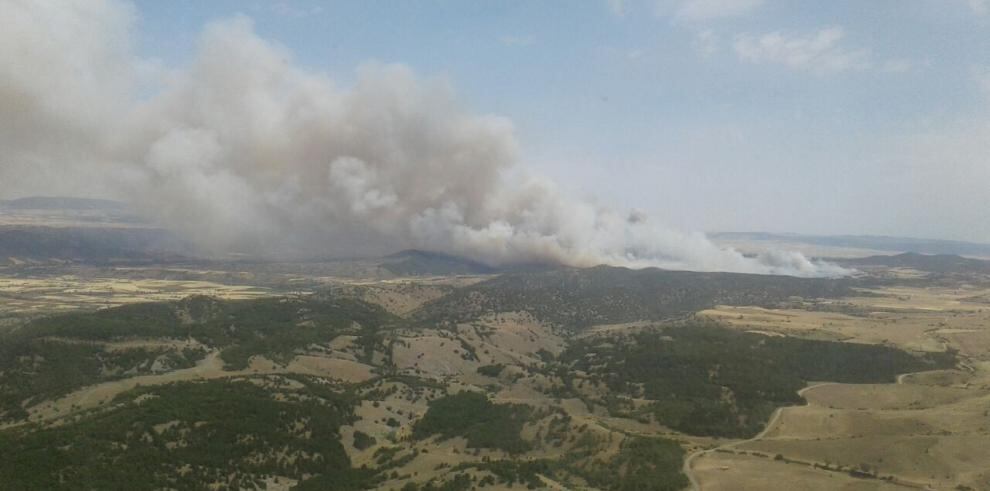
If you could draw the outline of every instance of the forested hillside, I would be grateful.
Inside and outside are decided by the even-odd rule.
[[[771,306],[792,297],[821,298],[842,296],[850,292],[848,280],[723,273],[706,273],[652,269],[637,270],[601,266],[587,269],[566,269],[542,272],[505,274],[455,292],[425,306],[419,313],[420,318],[429,321],[462,321],[491,312],[510,311],[526,311],[541,319],[569,328],[578,329],[597,324],[664,319],[679,316],[721,304]]]

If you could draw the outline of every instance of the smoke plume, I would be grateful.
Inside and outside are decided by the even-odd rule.
[[[818,276],[843,274],[842,268],[810,261],[798,253],[776,253],[753,259],[717,246],[701,235],[670,230],[641,215],[622,213],[568,197],[551,183],[516,167],[517,147],[511,122],[503,117],[466,113],[445,81],[420,79],[405,66],[370,63],[359,67],[355,83],[341,88],[328,75],[299,67],[285,48],[256,36],[250,18],[238,17],[205,26],[194,61],[180,68],[137,57],[132,48],[136,15],[130,4],[91,0],[30,1],[0,0],[6,23],[0,34],[0,190],[6,195],[33,192],[76,194],[104,193],[121,197],[209,250],[304,255],[370,255],[417,248],[462,255],[491,264],[550,261],[577,266],[602,264]]]

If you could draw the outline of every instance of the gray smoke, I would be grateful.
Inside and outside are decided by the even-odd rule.
[[[308,255],[371,255],[413,247],[462,255],[491,264],[550,261],[579,266],[602,264],[819,276],[844,274],[840,267],[811,261],[797,253],[775,253],[753,259],[717,246],[700,234],[672,231],[639,214],[625,214],[563,195],[554,185],[515,166],[517,147],[510,120],[465,112],[445,81],[421,80],[403,65],[361,65],[354,85],[340,88],[329,76],[296,66],[289,51],[255,35],[250,19],[239,17],[206,26],[194,61],[186,67],[167,67],[135,56],[131,48],[135,9],[117,1],[70,0],[46,1],[0,0],[6,23],[0,33],[0,193],[103,193],[122,197],[209,250]]]

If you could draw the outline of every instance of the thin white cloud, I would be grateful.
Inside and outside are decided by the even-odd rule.
[[[990,66],[975,66],[971,68],[973,80],[978,88],[987,100],[990,100]]]
[[[503,35],[498,38],[499,42],[505,46],[514,47],[523,47],[532,45],[535,41],[534,35]]]
[[[713,55],[719,50],[719,45],[720,41],[719,36],[710,29],[706,29],[696,33],[694,41],[694,45],[699,53],[706,57]]]
[[[607,7],[612,14],[618,17],[624,17],[626,13],[626,5],[624,0],[606,0]]]
[[[985,15],[990,13],[990,0],[967,0],[968,5],[973,12],[978,15]]]
[[[913,61],[905,59],[891,59],[884,62],[880,67],[880,71],[887,73],[904,73],[910,71],[915,67],[915,63]]]
[[[695,22],[727,17],[734,17],[750,13],[764,4],[765,0],[687,0],[679,5],[674,14],[675,19],[691,22]],[[662,4],[668,4],[664,0],[660,0]]]
[[[888,191],[874,190],[881,194],[887,208],[894,210],[912,210],[912,213],[896,213],[891,216],[892,224],[909,231],[920,223],[924,223],[930,235],[945,237],[958,237],[965,240],[990,241],[990,223],[986,219],[986,211],[990,206],[990,194],[986,193],[986,183],[990,181],[990,166],[986,165],[986,157],[990,152],[990,126],[984,117],[960,119],[926,131],[908,133],[878,143],[889,182],[883,187]]]
[[[321,5],[306,6],[299,3],[287,0],[279,0],[255,5],[255,10],[259,11],[268,12],[282,17],[293,18],[302,18],[322,14],[324,10]]]
[[[869,51],[864,49],[852,49],[844,47],[842,43],[845,34],[843,28],[835,26],[821,29],[811,34],[798,34],[775,32],[759,35],[746,33],[737,36],[733,47],[740,60],[756,64],[779,64],[795,70],[808,71],[818,73],[834,73],[852,70],[864,70],[872,67]]]

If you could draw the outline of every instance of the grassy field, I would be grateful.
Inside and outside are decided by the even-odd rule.
[[[84,311],[136,303],[178,300],[191,295],[208,295],[225,299],[249,299],[270,296],[276,293],[267,288],[241,285],[229,285],[206,281],[194,281],[147,279],[136,280],[117,278],[85,278],[74,276],[28,278],[16,277],[0,277],[0,316],[34,316],[59,312]]]
[[[914,351],[939,352],[950,346],[971,358],[987,357],[990,343],[990,304],[985,299],[990,292],[987,288],[962,286],[958,288],[931,288],[891,287],[866,291],[869,295],[848,297],[832,301],[805,305],[801,308],[771,309],[748,306],[721,306],[703,311],[699,314],[739,329],[816,339],[828,339],[871,344],[884,344]]]
[[[802,392],[808,405],[784,408],[763,437],[721,451],[705,453],[697,458],[692,469],[704,489],[766,489],[771,481],[795,489],[985,489],[990,488],[990,420],[986,419],[990,400],[990,307],[984,300],[988,292],[983,288],[961,285],[956,288],[891,287],[870,291],[871,295],[845,298],[838,303],[853,314],[796,309],[777,310],[746,307],[720,307],[702,313],[738,329],[821,339],[828,338],[871,344],[883,344],[922,351],[958,350],[960,368],[901,375],[896,383],[874,384],[821,384]]]

